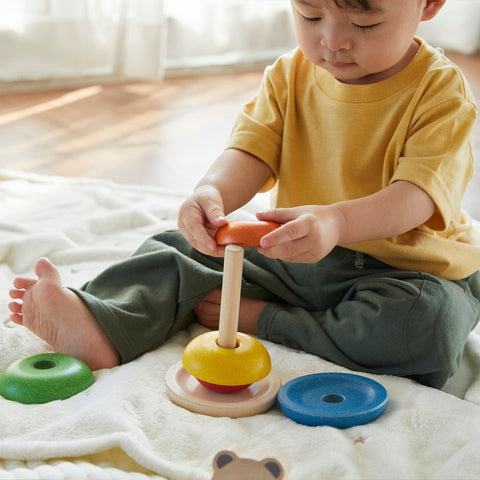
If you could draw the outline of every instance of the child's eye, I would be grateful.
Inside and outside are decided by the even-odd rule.
[[[353,24],[354,27],[364,32],[367,32],[372,30],[381,24],[379,23],[375,24],[369,25],[363,25]]]
[[[319,23],[317,22],[321,21],[321,17],[306,17],[302,15],[302,18],[304,22],[309,23]]]

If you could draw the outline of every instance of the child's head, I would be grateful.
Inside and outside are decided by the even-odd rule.
[[[413,38],[420,22],[433,18],[447,0],[291,0],[298,45],[309,60],[327,70],[339,80],[348,83],[373,83],[386,79],[403,69],[413,57],[418,47]]]

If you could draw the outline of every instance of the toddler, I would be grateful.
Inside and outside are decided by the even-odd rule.
[[[54,266],[45,258],[36,262],[37,279],[17,278],[11,291],[11,319],[35,332],[58,351],[79,357],[95,370],[127,362],[156,347],[195,320],[210,328],[218,327],[223,248],[214,242],[215,231],[227,223],[226,216],[249,201],[258,191],[272,189],[275,209],[257,213],[258,219],[279,222],[283,226],[262,238],[260,248],[246,248],[239,323],[239,330],[322,357],[356,371],[405,376],[439,389],[458,367],[467,337],[477,322],[480,309],[480,246],[475,241],[470,217],[459,207],[473,170],[471,135],[478,108],[461,72],[445,56],[414,35],[420,22],[434,18],[446,0],[291,0],[298,48],[283,56],[267,69],[256,97],[243,108],[235,124],[227,149],[220,155],[179,210],[177,231],[164,232],[146,241],[132,257],[109,268],[80,289],[65,289]]]

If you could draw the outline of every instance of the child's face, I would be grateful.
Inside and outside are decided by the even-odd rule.
[[[333,0],[292,0],[292,5],[297,41],[300,48],[309,60],[328,71],[340,81],[345,83],[360,84],[374,83],[388,78],[404,68],[413,57],[418,47],[413,38],[423,15],[426,0],[369,0],[370,10],[366,10],[361,7],[338,7]]]

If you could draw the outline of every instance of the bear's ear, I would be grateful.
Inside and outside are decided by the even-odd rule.
[[[277,480],[281,480],[283,477],[284,471],[282,465],[275,459],[270,458],[263,460],[262,463],[267,470],[272,474],[273,478]]]
[[[214,468],[215,470],[220,469],[224,467],[236,459],[237,459],[237,457],[234,452],[228,451],[222,451],[216,454],[213,462]]]

